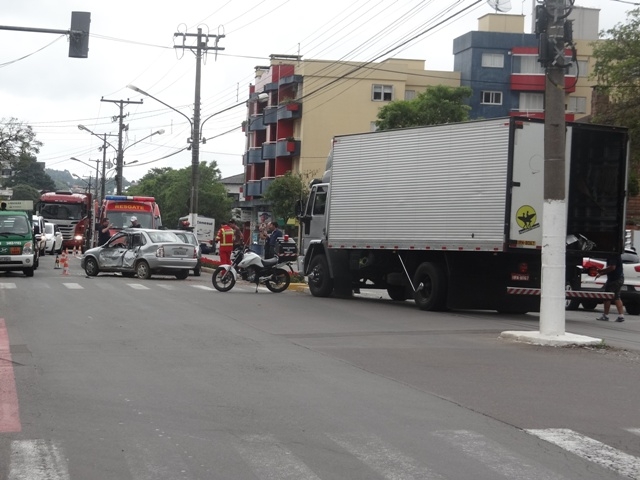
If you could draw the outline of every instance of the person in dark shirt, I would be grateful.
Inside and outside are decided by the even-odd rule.
[[[99,227],[98,240],[98,246],[102,246],[111,238],[110,229],[114,227],[110,223],[108,218],[104,218],[102,222]]]
[[[608,259],[606,268],[598,269],[596,278],[605,274],[607,275],[607,280],[605,284],[605,291],[614,293],[613,302],[616,306],[618,312],[618,316],[615,322],[624,322],[624,313],[623,304],[620,296],[620,292],[624,282],[624,277],[622,259],[620,254],[616,254]],[[609,320],[608,316],[612,300],[607,298],[604,302],[604,312],[602,316],[596,319],[604,322]]]
[[[265,259],[271,258],[275,256],[275,252],[278,239],[283,237],[283,233],[278,227],[278,223],[274,221],[268,224],[269,237],[266,242],[266,246],[268,247],[265,251]]]

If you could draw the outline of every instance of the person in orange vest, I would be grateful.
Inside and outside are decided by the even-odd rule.
[[[232,263],[230,258],[233,248],[234,234],[234,230],[229,226],[227,221],[223,221],[221,227],[218,231],[215,240],[220,243],[219,252],[220,260],[223,265]]]

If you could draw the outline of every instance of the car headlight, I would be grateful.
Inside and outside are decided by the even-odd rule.
[[[22,253],[26,255],[30,255],[34,254],[33,242],[29,241],[24,244],[22,251]]]

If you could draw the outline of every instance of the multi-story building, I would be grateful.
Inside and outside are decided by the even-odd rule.
[[[544,118],[544,97],[546,77],[544,69],[538,61],[538,40],[534,33],[524,33],[524,15],[487,14],[479,19],[478,30],[469,32],[455,39],[453,44],[454,70],[461,72],[461,85],[471,87],[474,92],[469,102],[471,118],[485,118],[521,115],[537,118]],[[588,79],[593,49],[590,43],[598,39],[598,20],[599,10],[575,7],[568,18],[573,21],[573,35],[578,60],[572,63],[564,79],[566,120],[576,120],[591,113],[591,90],[594,83]],[[569,63],[572,53],[569,49],[564,52]]]
[[[456,72],[434,71],[424,70],[424,60],[390,59],[379,63],[312,60],[305,60],[297,56],[271,55],[271,66],[256,67],[255,84],[250,86],[247,121],[244,126],[247,137],[247,146],[243,161],[245,169],[244,209],[252,209],[252,218],[257,221],[257,212],[266,210],[262,196],[273,179],[290,171],[300,174],[309,180],[322,176],[333,136],[373,130],[379,109],[393,100],[411,99],[431,85],[445,85],[456,87],[460,85],[460,74]]]

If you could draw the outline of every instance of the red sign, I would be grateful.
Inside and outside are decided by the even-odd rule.
[[[116,203],[107,205],[107,211],[122,211],[133,212],[137,211],[146,212],[151,212],[151,206],[146,204],[135,203],[121,202]]]

